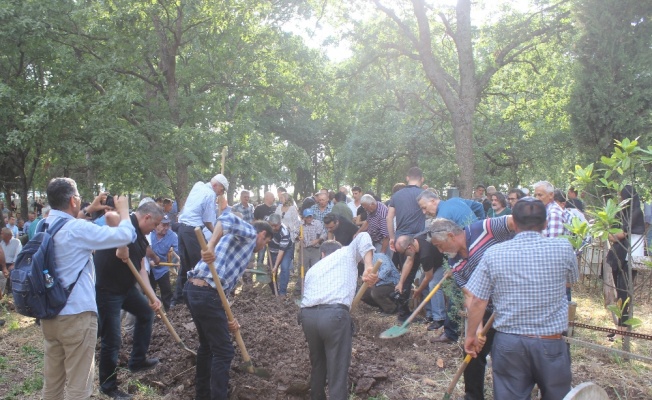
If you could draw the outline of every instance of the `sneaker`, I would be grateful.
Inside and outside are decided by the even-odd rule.
[[[136,365],[132,366],[129,367],[130,372],[135,373],[149,370],[155,368],[159,363],[159,359],[157,358],[150,358],[152,359],[147,359],[144,361]]]
[[[428,331],[434,331],[439,329],[444,326],[444,321],[442,320],[438,321],[433,321],[427,328]]]
[[[119,400],[128,400],[132,399],[133,396],[120,390],[117,388],[107,392],[100,390],[101,393],[111,398]]]

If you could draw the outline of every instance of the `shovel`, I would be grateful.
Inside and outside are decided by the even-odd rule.
[[[362,286],[361,286],[353,300],[351,306],[350,311],[352,312],[354,308],[360,301],[362,297],[366,291],[369,285],[365,282],[363,282]],[[378,260],[374,265],[373,268],[372,273],[377,273],[379,268],[382,264],[382,260]]]
[[[464,371],[470,362],[472,358],[470,354],[467,354],[460,365],[457,371],[447,389],[443,397],[443,400],[450,400],[453,391],[456,385]],[[486,323],[481,331],[480,336],[485,336],[491,327],[494,321],[495,317],[495,311],[490,317]]]
[[[270,272],[272,276],[273,291],[275,296],[277,297],[278,296],[278,292],[276,280],[276,274],[272,269],[272,264],[271,257],[269,249],[269,247],[267,247],[267,255],[268,267],[270,268]]]
[[[268,371],[262,368],[255,368],[247,351],[239,329],[234,332],[234,334],[236,341],[241,352],[244,363],[239,367],[248,372],[264,378],[268,378],[272,375]],[[207,265],[210,270],[224,309],[229,322],[233,321],[234,317],[224,291],[219,277],[215,268],[214,262]],[[195,230],[196,235],[202,250],[203,251],[207,250],[207,244],[200,228],[198,226]]]
[[[385,339],[389,339],[398,337],[408,332],[408,327],[412,321],[421,310],[440,288],[446,279],[447,279],[452,275],[452,271],[448,270],[440,281],[430,292],[423,300],[421,303],[405,321],[401,326],[394,326],[385,331],[381,333],[379,337]]]
[[[190,353],[195,356],[197,355],[196,352],[188,348],[176,332],[174,328],[171,324],[163,310],[159,309],[157,313],[160,317],[166,326],[168,330],[173,337],[177,344],[184,350]],[[135,277],[138,283],[151,303],[154,303],[157,299],[155,295],[145,283],[141,275],[136,269],[134,265],[130,259],[128,259],[127,264]]]
[[[304,257],[304,252],[303,229],[303,224],[300,227],[299,239],[300,249],[300,264],[301,294],[300,299],[296,299],[295,302],[296,305],[299,306],[301,305],[302,297],[303,299],[305,280]]]

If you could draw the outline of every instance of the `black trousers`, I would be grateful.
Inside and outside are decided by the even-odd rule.
[[[175,304],[180,304],[182,301],[182,295],[184,286],[187,280],[187,273],[194,268],[201,259],[201,249],[195,233],[194,227],[180,223],[178,230],[178,239],[180,263],[179,273],[177,278],[175,292],[172,301]]]
[[[464,372],[465,394],[465,400],[484,400],[484,387],[486,364],[487,364],[486,357],[490,353],[493,343],[494,336],[496,332],[493,328],[490,328],[486,337],[486,342],[482,349],[476,358],[471,358],[471,360]],[[483,324],[486,324],[491,315],[491,312],[485,312],[483,319]]]

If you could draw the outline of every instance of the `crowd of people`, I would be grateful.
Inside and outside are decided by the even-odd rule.
[[[274,291],[288,299],[302,292],[299,317],[309,349],[311,366],[310,387],[311,399],[326,399],[326,385],[331,399],[348,399],[348,369],[351,359],[353,327],[350,316],[351,303],[361,281],[370,285],[362,300],[384,315],[395,315],[399,324],[411,316],[410,301],[428,294],[451,268],[453,279],[450,292],[438,291],[427,304],[424,321],[435,345],[455,344],[464,333],[464,350],[474,357],[464,373],[465,399],[484,399],[484,378],[487,354],[493,353],[494,399],[526,398],[536,383],[544,398],[560,398],[571,389],[570,357],[561,336],[567,328],[567,310],[571,286],[578,279],[577,254],[564,237],[573,218],[584,220],[585,206],[572,188],[565,192],[542,180],[531,188],[513,188],[502,193],[493,186],[477,185],[471,200],[457,197],[442,199],[436,190],[426,187],[421,169],[410,168],[405,183],[396,184],[387,202],[357,186],[331,191],[325,188],[298,204],[284,187],[264,194],[259,205],[253,205],[251,192],[243,189],[232,206],[225,199],[230,183],[222,173],[192,187],[182,208],[169,198],[144,198],[131,214],[125,197],[102,193],[90,202],[83,202],[72,178],[54,178],[48,185],[43,217],[32,212],[24,224],[9,213],[0,243],[1,291],[6,293],[9,273],[22,244],[14,230],[19,226],[30,238],[39,227],[62,218],[69,222],[54,236],[58,278],[67,286],[76,283],[65,307],[56,318],[41,321],[45,344],[43,399],[53,399],[90,397],[93,390],[95,340],[100,339],[99,368],[100,391],[113,399],[132,398],[119,387],[117,370],[122,334],[122,312],[131,314],[133,341],[128,367],[132,373],[155,368],[160,360],[147,357],[155,312],[188,306],[199,338],[195,383],[196,399],[227,399],[229,371],[234,352],[230,334],[240,329],[237,320],[228,320],[209,267],[213,263],[225,292],[232,293],[252,263],[276,276]],[[628,260],[619,249],[642,241],[633,235],[645,235],[646,227],[639,198],[630,186],[622,191],[622,198],[632,199],[622,216],[623,230],[612,235],[614,276],[620,297],[626,295],[625,276]],[[301,251],[306,272],[304,287],[295,271],[295,257]],[[461,301],[469,314],[466,332],[462,332],[457,309]],[[173,286],[169,264],[171,254],[180,260]],[[494,312],[496,320],[485,336],[477,335]],[[194,230],[201,228],[209,246],[203,251]],[[147,286],[139,287],[128,263],[133,264]],[[151,303],[142,292],[159,290],[158,298]],[[382,264],[376,273],[372,267],[378,260]],[[295,274],[294,293],[289,290]]]

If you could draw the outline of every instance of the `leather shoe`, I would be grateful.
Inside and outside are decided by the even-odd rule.
[[[434,331],[441,328],[444,324],[444,321],[442,320],[438,320],[436,321],[432,321],[432,322],[427,328],[428,331]]]
[[[430,339],[431,342],[434,343],[441,343],[450,344],[455,342],[449,338],[444,334],[446,333],[442,333],[441,335]]]
[[[132,399],[133,396],[122,391],[116,388],[110,391],[104,391],[100,390],[101,393],[111,398],[118,400],[128,400]]]
[[[159,359],[157,358],[150,358],[136,365],[130,366],[129,368],[130,372],[135,373],[145,371],[152,369],[158,365],[159,363]]]

